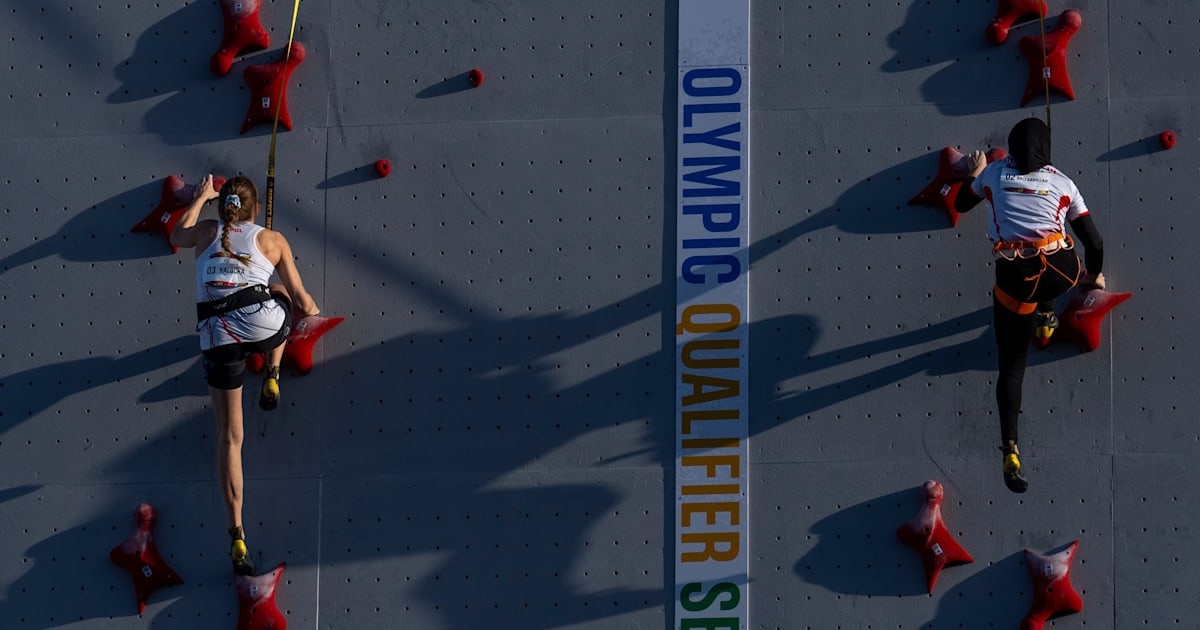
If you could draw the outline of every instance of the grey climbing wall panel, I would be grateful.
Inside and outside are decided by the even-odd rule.
[[[673,626],[672,310],[677,2],[414,2],[303,0],[296,35],[309,51],[288,89],[293,130],[279,134],[275,226],[290,239],[305,283],[327,315],[346,318],[316,346],[316,368],[304,377],[284,371],[282,408],[263,414],[246,395],[247,534],[261,569],[288,563],[278,601],[292,628],[659,628]],[[1194,456],[1198,448],[1194,279],[1189,274],[1197,148],[1200,6],[1123,0],[1052,2],[1049,24],[1067,7],[1084,14],[1067,59],[1077,100],[1052,99],[1056,164],[1075,177],[1107,240],[1106,272],[1113,289],[1135,294],[1109,316],[1097,352],[1060,344],[1032,354],[1021,433],[1033,488],[1020,498],[1003,490],[998,466],[985,209],[964,215],[954,229],[941,211],[905,203],[934,177],[939,149],[1002,146],[1012,123],[1045,107],[1018,107],[1028,70],[1016,40],[1039,32],[1036,22],[1017,27],[1006,45],[992,48],[982,36],[996,3],[895,2],[794,3],[754,1],[751,37],[751,626],[755,628],[1016,628],[1033,597],[1020,550],[1050,551],[1080,539],[1072,576],[1086,609],[1055,621],[1053,628],[1188,627],[1197,603]],[[0,628],[235,628],[237,613],[213,453],[216,441],[192,323],[190,252],[173,253],[162,235],[128,232],[159,203],[164,177],[247,174],[263,185],[270,126],[237,133],[251,97],[240,73],[281,57],[292,3],[263,2],[272,47],[239,57],[225,78],[207,69],[222,29],[217,3],[0,2],[0,333]],[[926,478],[946,486],[945,521],[976,562],[946,570],[926,595],[919,556],[896,541],[893,530],[915,514]],[[158,544],[186,584],[156,592],[139,619],[129,581],[105,556],[132,531],[132,509],[145,500],[159,510]],[[1179,145],[1163,152],[1155,136],[1170,128]],[[487,78],[470,90],[465,73],[479,67]],[[380,180],[371,165],[388,158],[392,175]]]

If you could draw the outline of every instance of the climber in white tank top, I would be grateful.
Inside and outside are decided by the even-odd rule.
[[[288,242],[282,234],[253,224],[259,207],[256,186],[246,177],[233,177],[222,186],[219,194],[213,187],[213,176],[208,174],[197,188],[194,199],[172,232],[171,243],[177,247],[196,248],[196,296],[197,320],[206,378],[217,424],[219,473],[225,497],[231,544],[230,555],[235,573],[252,576],[254,570],[242,527],[243,479],[241,453],[243,434],[242,390],[246,355],[260,352],[266,355],[267,370],[258,404],[265,410],[275,409],[279,400],[279,365],[290,328],[289,309],[303,315],[316,315],[320,310],[304,288]],[[197,220],[206,202],[219,198],[218,220]],[[283,285],[269,283],[272,274],[278,273]]]
[[[218,222],[217,233],[227,233],[228,245],[233,254],[226,252],[221,239],[216,239],[197,258],[196,272],[197,282],[196,302],[201,303],[223,299],[252,286],[268,287],[276,268],[259,250],[256,238],[264,228],[253,223],[243,222],[231,224],[226,232],[224,222]],[[275,335],[281,328],[288,316],[286,305],[275,299],[268,300],[200,320],[198,327],[201,349],[208,350],[214,347],[239,343],[263,341]]]

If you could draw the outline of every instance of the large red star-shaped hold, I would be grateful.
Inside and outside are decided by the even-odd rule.
[[[293,42],[286,58],[274,63],[247,67],[244,73],[244,78],[252,93],[250,107],[241,129],[242,134],[258,123],[273,123],[278,110],[279,124],[289,131],[292,127],[287,105],[286,87],[292,72],[304,59],[306,52],[303,46],[298,42]],[[280,80],[284,85],[282,93],[279,84]]]
[[[153,531],[157,518],[154,508],[148,504],[142,503],[135,511],[136,528],[133,534],[122,543],[110,551],[110,559],[114,564],[128,572],[133,580],[139,615],[143,613],[150,593],[158,587],[183,584],[183,581],[165,561],[156,547],[153,537]]]
[[[282,563],[270,573],[259,576],[236,576],[235,580],[239,602],[239,614],[237,630],[286,630],[286,619],[277,609],[275,600],[276,590],[286,564]]]
[[[259,13],[261,6],[260,0],[221,0],[220,4],[223,16],[224,31],[220,47],[210,60],[210,67],[215,74],[222,76],[229,72],[235,56],[245,51],[259,50],[269,47],[269,35],[260,22]]]
[[[1070,8],[1062,13],[1056,27],[1045,35],[1043,48],[1041,35],[1033,35],[1022,38],[1019,43],[1020,50],[1029,63],[1030,73],[1021,103],[1022,107],[1045,91],[1048,83],[1050,89],[1060,92],[1073,101],[1075,97],[1066,68],[1067,48],[1071,37],[1078,32],[1082,24],[1082,17],[1079,11]]]
[[[930,479],[924,483],[921,490],[923,502],[921,509],[913,519],[898,528],[896,532],[898,539],[905,544],[917,550],[921,554],[925,570],[928,592],[932,593],[935,583],[940,572],[944,567],[973,562],[973,558],[957,543],[945,526],[941,512],[941,507],[944,497],[944,490],[941,484]]]
[[[1032,15],[1039,18],[1044,17],[1048,10],[1044,0],[1000,0],[997,10],[996,16],[988,26],[986,30],[986,39],[994,45],[999,45],[1006,41],[1011,27],[1020,18]]]
[[[1081,598],[1071,584],[1069,574],[1071,564],[1079,544],[1077,539],[1066,550],[1050,555],[1043,555],[1026,548],[1024,552],[1026,564],[1033,582],[1034,597],[1031,610],[1021,622],[1021,630],[1042,630],[1047,619],[1061,615],[1081,612],[1083,605]]]
[[[163,188],[159,203],[148,215],[132,228],[130,232],[160,232],[170,244],[170,235],[174,228],[193,199],[196,188],[196,184],[188,185],[178,176],[170,175],[163,182]],[[213,187],[219,190],[225,182],[225,178],[215,177]],[[177,247],[172,246],[173,253],[179,251]]]
[[[969,157],[953,147],[946,146],[940,153],[938,174],[922,191],[908,201],[909,205],[925,205],[943,208],[953,227],[957,225],[960,214],[954,207],[957,196],[969,172]],[[999,148],[991,148],[986,153],[988,163],[1007,157],[1006,150]]]
[[[298,321],[289,335],[283,354],[283,362],[291,366],[301,375],[307,374],[313,368],[313,352],[315,344],[324,334],[344,321],[343,317],[328,318],[314,315],[305,317]],[[262,371],[265,365],[264,355],[257,353],[247,355],[246,363],[247,367],[251,372],[258,373]]]

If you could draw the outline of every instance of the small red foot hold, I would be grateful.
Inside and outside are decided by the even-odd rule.
[[[114,564],[128,572],[132,576],[137,602],[139,615],[143,613],[150,593],[158,587],[183,584],[183,581],[166,562],[158,551],[153,538],[153,532],[157,517],[154,508],[148,504],[143,503],[134,511],[136,528],[133,534],[121,544],[111,550],[110,559]]]
[[[232,65],[234,57],[243,52],[265,49],[269,46],[269,35],[260,22],[259,13],[261,4],[260,0],[220,0],[224,24],[224,31],[220,47],[210,60],[210,68],[218,77],[228,73]]]
[[[163,190],[158,205],[141,221],[132,228],[130,232],[160,232],[170,243],[170,235],[176,225],[191,202],[194,196],[196,185],[188,185],[178,176],[170,175],[163,182]],[[216,177],[214,181],[214,187],[218,189],[224,184],[226,178]],[[177,252],[178,248],[172,246],[172,251]]]
[[[1055,28],[1045,34],[1045,46],[1043,51],[1041,35],[1035,35],[1022,38],[1019,43],[1020,50],[1029,63],[1030,75],[1021,103],[1022,107],[1036,97],[1045,93],[1047,80],[1050,88],[1073,100],[1075,96],[1068,75],[1066,65],[1067,48],[1071,37],[1078,32],[1082,24],[1082,17],[1079,11],[1070,8],[1062,13]]]
[[[1061,615],[1081,612],[1083,605],[1081,598],[1070,583],[1069,573],[1071,564],[1079,544],[1077,539],[1066,550],[1050,555],[1041,555],[1029,549],[1024,550],[1026,564],[1033,582],[1034,597],[1031,609],[1021,624],[1021,630],[1042,630],[1046,620]]]
[[[269,573],[258,576],[236,576],[235,581],[239,602],[239,614],[237,630],[286,630],[287,624],[286,619],[277,608],[275,600],[276,590],[286,564],[282,563]]]
[[[391,171],[391,165],[390,161],[381,159],[375,162],[375,170],[380,178],[387,177]]]
[[[1000,0],[996,16],[988,26],[986,30],[987,40],[994,45],[999,45],[1006,41],[1011,27],[1018,20],[1024,17],[1031,16],[1038,18],[1045,16],[1048,10],[1044,0]]]
[[[468,75],[469,82],[472,88],[478,87],[484,83],[484,75],[482,71],[478,69],[472,69]]]
[[[938,175],[922,191],[908,201],[908,205],[924,205],[942,208],[946,213],[952,227],[956,226],[960,215],[955,209],[955,201],[963,183],[969,172],[969,157],[953,147],[945,147],[940,153]],[[988,163],[1007,157],[1006,150],[1000,148],[991,148],[986,153]]]
[[[240,133],[244,134],[253,126],[260,123],[273,123],[278,110],[279,124],[289,131],[292,127],[287,105],[286,86],[294,69],[303,61],[306,53],[305,48],[298,42],[293,42],[288,57],[274,63],[247,67],[244,73],[244,79],[253,94],[248,113],[243,123]],[[282,81],[285,85],[282,95],[278,81]]]
[[[925,570],[928,592],[932,593],[936,580],[944,567],[973,562],[973,558],[957,543],[945,526],[941,512],[941,507],[944,497],[944,489],[937,481],[929,480],[922,485],[923,506],[916,516],[910,521],[896,529],[897,538],[906,545],[915,549],[921,554]]]
[[[1165,150],[1169,150],[1173,148],[1176,142],[1176,136],[1174,132],[1170,130],[1167,130],[1160,133],[1158,137],[1162,146]]]
[[[314,315],[302,318],[294,326],[292,331],[289,335],[284,351],[282,361],[293,368],[301,375],[307,374],[313,368],[313,352],[315,344],[324,334],[344,321],[343,317],[328,318]],[[262,354],[255,353],[247,356],[246,361],[246,368],[253,373],[260,373],[265,366],[265,360]]]

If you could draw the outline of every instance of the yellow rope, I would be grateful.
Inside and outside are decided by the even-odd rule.
[[[275,163],[277,130],[287,82],[287,65],[290,60],[290,52],[293,41],[300,0],[295,0],[289,34],[288,46],[285,50],[284,68],[280,82],[278,99],[275,104],[275,113],[271,136],[268,163],[265,205],[265,227],[271,229],[273,221],[273,203],[275,183]]]
[[[1044,82],[1046,99],[1046,118],[1047,128],[1051,129],[1051,105],[1050,82],[1050,69],[1048,65],[1048,59],[1046,45],[1045,10],[1039,12],[1040,17],[1039,21],[1041,30],[1041,47],[1043,60],[1042,73]],[[1045,5],[1043,1],[1043,9],[1045,9]]]

